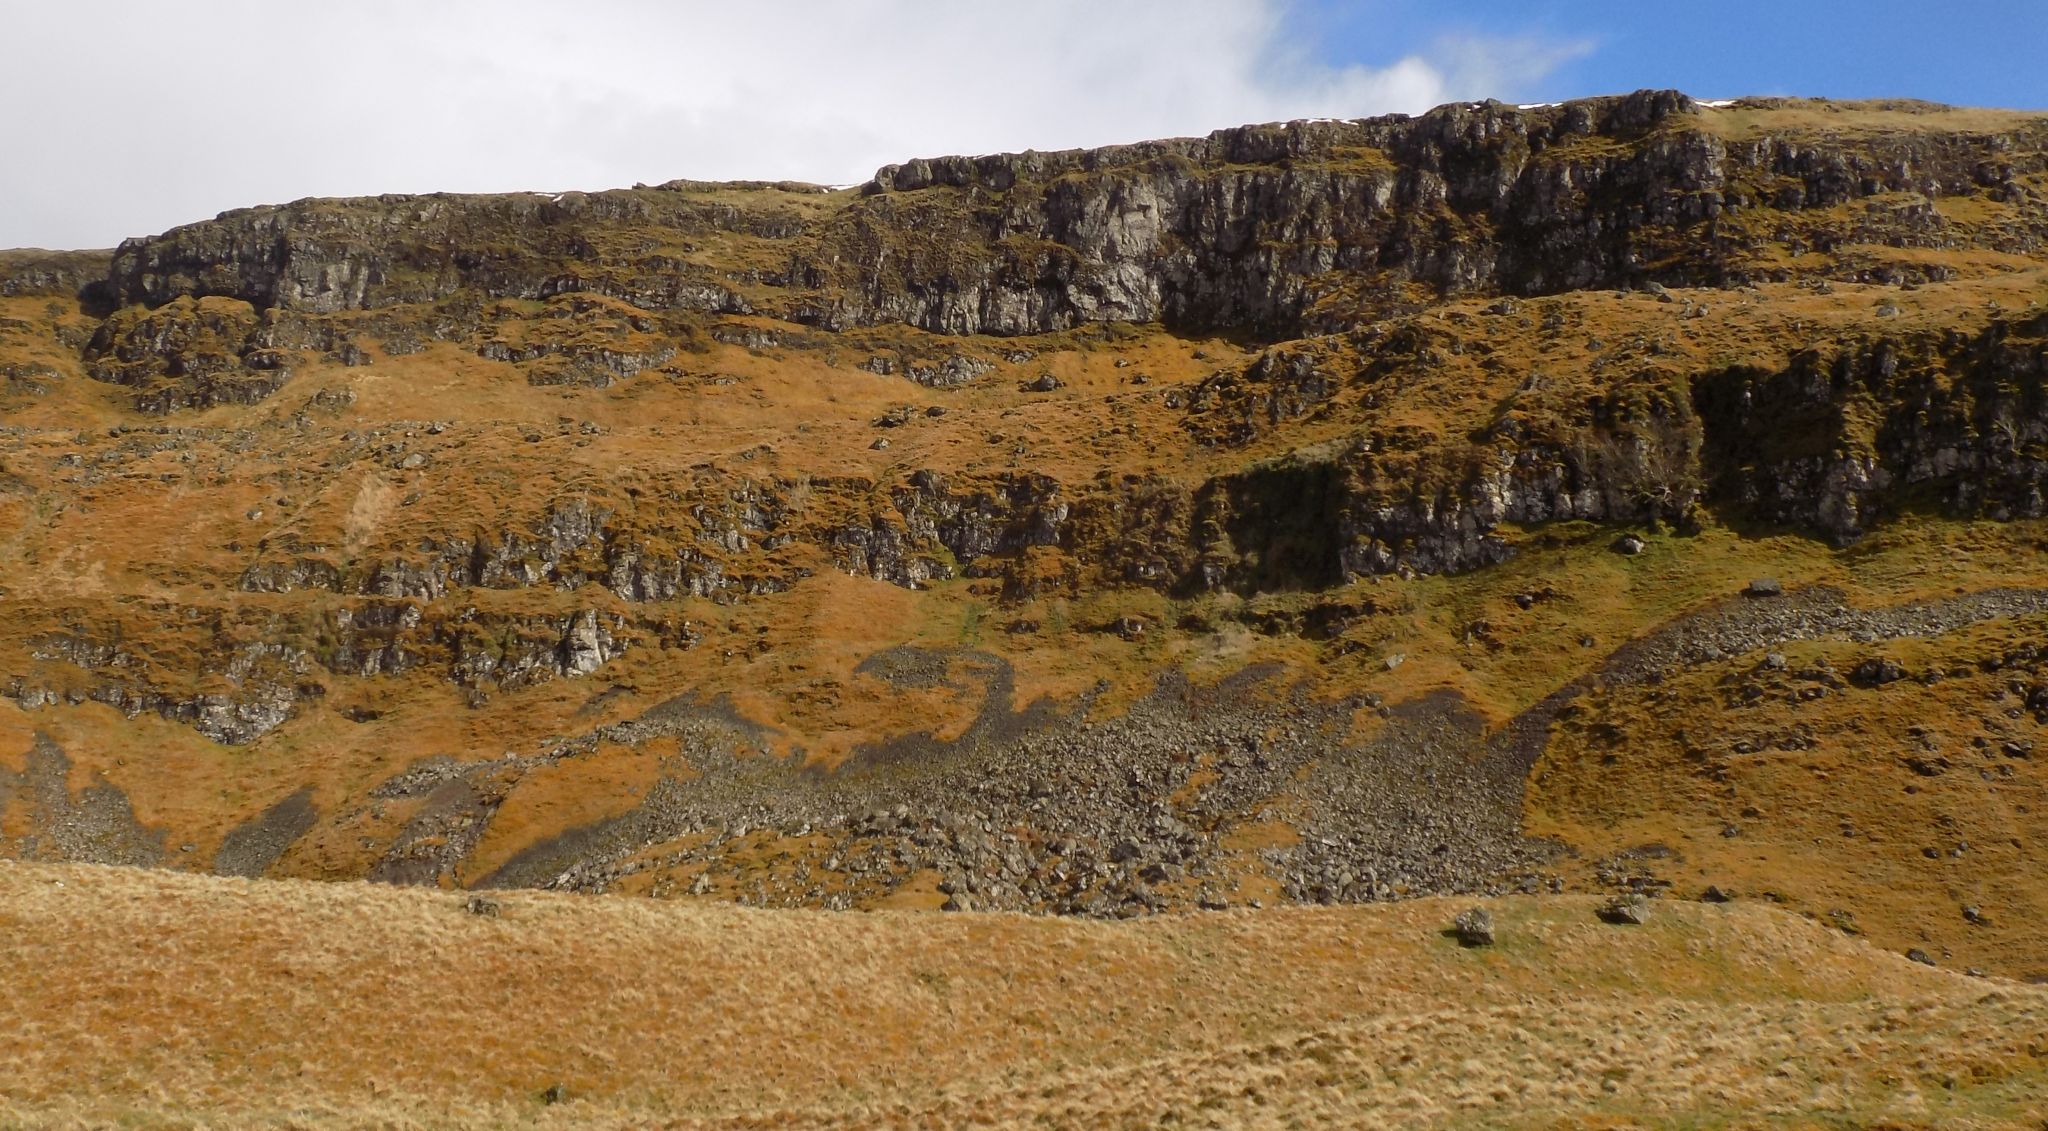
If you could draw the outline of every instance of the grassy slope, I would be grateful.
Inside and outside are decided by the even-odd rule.
[[[0,865],[0,944],[17,975],[0,1001],[0,1123],[596,1124],[802,1111],[810,1122],[1118,1122],[1324,1123],[2040,1125],[2045,1012],[2038,991],[1928,970],[1880,953],[1922,946],[1944,962],[2018,977],[2048,969],[2043,850],[2048,760],[1980,759],[1966,744],[2009,705],[1989,676],[1722,712],[1754,656],[1589,701],[1533,778],[1528,828],[1572,845],[1560,878],[1584,891],[1616,853],[1691,892],[1710,882],[1744,893],[1733,909],[1668,903],[1642,932],[1596,927],[1583,899],[1502,903],[1503,946],[1460,953],[1435,934],[1453,905],[1246,913],[1113,925],[973,917],[775,915],[655,902],[511,895],[496,922],[461,916],[453,896]],[[1014,341],[945,339],[892,327],[828,337],[762,318],[724,321],[783,335],[778,347],[707,346],[607,389],[543,387],[455,342],[403,356],[348,370],[303,354],[285,390],[261,404],[147,419],[129,409],[129,392],[84,377],[76,348],[94,321],[43,296],[0,299],[0,360],[48,367],[43,394],[0,388],[0,674],[86,675],[30,656],[28,636],[69,624],[116,625],[153,673],[183,691],[220,609],[250,621],[352,601],[232,592],[260,540],[297,538],[364,561],[452,533],[523,526],[567,496],[647,511],[706,467],[765,479],[1039,470],[1080,486],[1102,471],[1184,481],[1373,429],[1453,441],[1511,408],[1539,425],[1567,417],[1586,398],[1876,331],[1981,326],[2038,306],[2048,286],[2038,261],[1996,253],[1864,247],[1839,254],[1950,266],[1956,280],[1909,290],[1874,285],[1556,297],[1491,316],[1478,298],[1413,317],[1435,360],[1341,389],[1327,410],[1221,450],[1165,398],[1249,360],[1237,345],[1120,326]],[[325,820],[278,867],[306,878],[359,876],[410,815],[409,802],[366,803],[373,785],[424,756],[489,757],[632,716],[686,688],[719,693],[817,759],[914,727],[955,734],[974,715],[976,696],[896,691],[853,668],[900,642],[985,648],[1016,666],[1019,698],[1076,695],[1105,679],[1107,712],[1176,667],[1206,681],[1270,660],[1332,695],[1370,690],[1393,702],[1452,687],[1498,722],[1596,667],[1614,646],[1762,576],[1842,587],[1870,606],[2000,585],[2048,585],[2042,525],[1912,519],[1841,552],[1814,540],[1715,525],[1624,559],[1605,550],[1613,532],[1572,524],[1516,533],[1518,558],[1480,573],[1245,598],[1106,589],[1001,605],[988,582],[956,580],[916,593],[836,572],[820,558],[792,593],[725,606],[686,600],[662,610],[706,633],[695,650],[635,649],[586,681],[550,681],[469,709],[436,670],[377,680],[324,675],[328,699],[250,749],[217,747],[187,728],[93,704],[28,712],[0,702],[0,766],[15,770],[41,729],[73,757],[72,792],[104,780],[127,791],[143,824],[167,830],[171,865],[205,866],[226,829],[308,784]],[[463,873],[473,881],[530,843],[635,805],[674,749],[604,746],[520,783]],[[1811,107],[1726,114],[1728,135],[1929,128],[1919,111]],[[931,390],[855,368],[872,353],[997,358],[1020,343],[1038,352],[959,390]],[[502,305],[505,340],[613,340],[609,307],[543,322],[581,300]],[[1882,649],[1917,669],[1965,664],[2040,634],[2039,620]],[[1815,745],[1760,757],[1700,756],[1673,734],[1700,716],[1727,721],[1728,738],[1806,727]],[[630,608],[592,587],[462,593],[459,602],[515,615]],[[1374,605],[1335,642],[1258,627],[1323,602]],[[1955,768],[1931,778],[1902,767],[1897,733],[1931,725]],[[1825,659],[1844,672],[1872,649],[1819,642],[1785,648],[1797,668]],[[1863,942],[1761,906],[1766,890],[1808,917],[1848,910]],[[759,246],[718,235],[703,245],[735,266],[775,267]],[[2000,210],[1961,198],[1935,203],[1956,224],[1996,224]],[[1141,644],[1089,630],[1130,612],[1154,622]],[[196,428],[155,452],[115,426]],[[897,407],[947,410],[885,433],[872,421]],[[397,441],[434,459],[409,471],[377,448]],[[855,509],[822,486],[807,502],[819,516]],[[1249,850],[1240,894],[1272,893]],[[1277,822],[1237,834],[1247,846],[1293,835]],[[926,875],[889,902],[936,904]],[[22,835],[19,800],[0,810],[0,838]],[[1968,111],[1942,120],[1960,130],[2006,123]],[[1050,371],[1062,388],[1026,395],[1017,385]],[[537,1094],[558,1081],[572,1102],[544,1110]]]
[[[1173,1118],[1243,1126],[1314,1122],[1539,1126],[1576,1122],[1770,1125],[2021,1126],[2048,1113],[2048,990],[1930,970],[1758,905],[1661,904],[1645,928],[1602,926],[1581,897],[1497,901],[1500,946],[1464,951],[1440,933],[1457,904],[1433,899],[1381,907],[1202,914],[1116,925],[1012,916],[764,912],[525,893],[505,895],[497,919],[465,915],[458,895],[349,885],[236,881],[101,868],[0,863],[0,959],[20,973],[0,1010],[0,1115],[11,1125],[433,1125],[643,1126],[653,1122],[879,1126],[917,1121],[1152,1126]],[[546,1108],[540,1093],[558,1083],[568,1103]]]
[[[1841,640],[1786,645],[1787,673],[1760,672],[1757,654],[1703,666],[1657,685],[1590,695],[1583,714],[1567,722],[1532,777],[1530,831],[1574,844],[1581,858],[1565,870],[1591,884],[1596,863],[1631,857],[1690,893],[1710,884],[1773,897],[1894,949],[1922,948],[1948,965],[1984,967],[2048,982],[2040,921],[2048,896],[2037,833],[2048,816],[2048,775],[2028,747],[2003,748],[2010,741],[2030,742],[2039,726],[2019,710],[2024,685],[1979,664],[2038,642],[2046,623],[2039,616],[1875,647]],[[1893,659],[1916,675],[1881,688],[1843,687],[1811,700],[1817,671],[1845,675],[1873,656]],[[1753,705],[1742,700],[1745,686],[1764,690]]]
[[[852,368],[866,350],[712,348],[680,365],[736,380],[704,385],[650,372],[605,390],[529,387],[513,368],[446,345],[354,370],[313,362],[264,404],[180,415],[172,424],[210,428],[84,481],[66,455],[99,456],[154,436],[109,437],[110,424],[138,422],[116,389],[72,374],[25,398],[0,458],[25,489],[0,492],[7,625],[0,627],[0,670],[79,680],[86,674],[29,657],[28,636],[75,623],[121,636],[173,688],[187,685],[212,634],[182,609],[227,610],[262,635],[268,617],[350,604],[334,595],[227,593],[258,540],[292,535],[374,558],[429,536],[528,524],[555,499],[588,493],[610,507],[645,508],[702,463],[756,475],[861,475],[889,485],[919,466],[971,473],[1030,466],[1082,484],[1097,466],[1193,477],[1371,425],[1455,436],[1487,417],[1536,370],[1550,379],[1516,408],[1540,420],[1628,367],[1594,370],[1587,341],[1664,340],[1657,364],[1679,372],[1746,361],[1770,364],[1804,342],[1861,331],[1880,300],[1901,308],[1892,324],[1977,326],[1992,309],[2025,310],[2043,288],[2038,268],[1907,290],[1842,284],[1827,296],[1787,286],[1748,292],[1676,292],[1681,304],[1600,293],[1536,301],[1503,318],[1465,301],[1414,318],[1438,343],[1439,363],[1340,390],[1332,410],[1226,451],[1196,444],[1159,392],[1240,362],[1235,347],[1132,327],[1035,339],[1039,354],[960,390],[930,390]],[[984,582],[961,579],[915,593],[836,571],[824,560],[790,593],[723,606],[689,600],[658,610],[705,632],[690,651],[636,648],[587,681],[550,681],[469,709],[435,669],[373,680],[323,674],[327,700],[252,748],[220,748],[187,728],[97,705],[26,712],[0,702],[0,764],[16,769],[40,729],[73,757],[72,790],[103,779],[126,790],[143,824],[168,830],[169,863],[205,866],[226,830],[307,785],[326,820],[288,853],[278,870],[307,877],[360,876],[409,816],[409,803],[364,804],[372,786],[425,756],[488,757],[633,716],[684,688],[731,694],[745,714],[776,729],[775,744],[829,762],[857,743],[928,726],[954,734],[974,716],[977,695],[898,691],[853,671],[861,659],[893,644],[973,645],[1015,665],[1020,699],[1074,696],[1107,679],[1098,710],[1113,711],[1173,667],[1210,681],[1258,661],[1280,661],[1336,695],[1368,690],[1395,702],[1448,686],[1500,721],[1594,668],[1615,645],[1768,574],[1793,585],[1836,584],[1873,606],[1995,585],[2048,585],[2040,525],[1910,520],[1841,552],[1812,539],[1714,527],[1693,538],[1657,537],[1639,559],[1607,553],[1608,532],[1575,523],[1510,534],[1523,548],[1512,562],[1471,575],[1362,583],[1335,591],[1172,600],[1142,589],[1093,590],[1002,605]],[[1702,784],[1697,765],[1630,730],[1654,752],[1623,775],[1589,764],[1555,775],[1531,797],[1531,829],[1579,848],[1567,882],[1593,884],[1596,860],[1652,842],[1678,851],[1666,878],[1778,892],[1798,912],[1852,911],[1872,940],[1897,951],[1919,945],[2014,977],[2048,969],[2048,949],[2025,924],[2048,909],[2038,876],[2040,805],[1954,835],[2009,856],[1982,877],[1920,855],[1932,819],[1925,805],[1887,806],[1909,782],[1861,776],[1868,736],[1852,725],[1821,732],[1817,771],[1777,776],[1757,791],[1787,790],[1743,841],[1718,836],[1743,805]],[[473,881],[530,843],[634,806],[673,749],[603,747],[519,785],[463,873]],[[591,586],[463,593],[461,602],[513,614],[632,607]],[[1377,607],[1329,643],[1256,627],[1322,601]],[[1865,790],[1858,838],[1806,827],[1846,780]],[[369,427],[435,456],[425,470],[397,471],[345,436]],[[890,450],[869,450],[874,418],[893,404],[949,411],[888,432]],[[1721,706],[1720,693],[1705,682],[1663,708],[1670,718]],[[1142,644],[1089,630],[1130,612],[1154,621]],[[1042,370],[1061,375],[1058,393],[1019,394],[1016,382]],[[332,412],[305,407],[322,388],[351,390],[355,403]],[[2021,792],[2038,792],[2045,759],[2013,764]],[[48,316],[44,298],[0,303],[28,324]],[[1937,793],[1969,823],[1976,811],[1950,778]],[[1248,852],[1238,891],[1263,891],[1262,864]],[[266,459],[235,450],[235,428],[253,428]],[[78,364],[51,343],[34,354],[61,372]],[[1986,925],[1963,924],[1958,908],[1975,901],[1992,913]],[[0,812],[0,835],[21,836],[19,804]],[[1534,333],[1546,310],[1560,314],[1568,333]],[[1548,589],[1556,596],[1522,610],[1514,595]],[[846,504],[818,491],[807,504],[825,514]],[[1943,729],[1966,741],[1971,716],[1959,714]],[[383,711],[375,722],[349,722],[350,706]],[[1680,319],[1684,300],[1707,304],[1705,317]],[[405,422],[454,420],[440,436]],[[876,343],[929,337],[875,330]],[[595,437],[560,420],[597,422]],[[741,461],[765,437],[773,450]]]

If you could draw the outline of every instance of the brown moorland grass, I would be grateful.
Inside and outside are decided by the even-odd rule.
[[[1940,637],[1872,643],[1839,640],[1794,642],[1779,649],[1782,672],[1756,654],[1702,666],[1650,685],[1603,689],[1585,697],[1579,713],[1564,723],[1532,775],[1527,809],[1531,834],[1559,838],[1580,852],[1567,877],[1591,884],[1595,863],[1633,856],[1690,895],[1708,884],[1773,899],[1898,952],[1920,947],[1947,965],[1993,969],[2012,976],[2048,981],[2041,925],[2048,903],[2039,836],[2048,807],[2048,770],[2034,751],[2035,720],[2021,709],[2025,690],[1990,661],[2036,645],[2048,619],[2036,616],[1979,625]],[[1912,676],[1874,688],[1841,679],[1863,662],[1881,657],[1902,665]]]
[[[0,863],[0,954],[12,976],[0,1006],[0,1120],[11,1126],[1070,1126],[1558,1126],[1562,1125],[2020,1127],[2048,1118],[2048,989],[1930,970],[1761,905],[1660,902],[1646,927],[1607,927],[1580,897],[1498,899],[1499,946],[1465,951],[1441,933],[1460,903],[1439,899],[1370,907],[1244,911],[1108,923],[1015,916],[772,912],[526,892],[500,894],[497,918],[465,914],[461,895],[350,884],[227,880],[123,869]]]
[[[1833,284],[1447,300],[1307,344],[1340,379],[1295,419],[1268,411],[1285,390],[1245,374],[1256,345],[1117,325],[999,340],[878,326],[831,334],[764,316],[671,316],[588,294],[487,302],[477,326],[407,354],[378,324],[430,318],[427,307],[330,315],[369,365],[294,348],[289,383],[264,401],[145,416],[128,386],[90,379],[86,346],[100,320],[65,295],[0,295],[0,642],[0,686],[17,673],[70,701],[32,709],[0,701],[0,771],[17,772],[45,738],[71,759],[65,795],[119,789],[174,869],[206,869],[230,829],[304,789],[322,821],[290,846],[272,874],[348,880],[372,868],[424,802],[374,796],[378,784],[421,760],[528,756],[691,691],[764,726],[766,752],[832,766],[859,745],[915,729],[959,735],[980,711],[982,685],[894,688],[859,665],[892,645],[977,649],[1011,665],[1017,707],[1043,696],[1112,716],[1175,672],[1206,686],[1258,663],[1326,701],[1366,693],[1397,704],[1449,689],[1496,725],[1599,668],[1616,647],[1767,576],[1873,607],[1996,586],[2048,586],[2042,525],[1903,515],[1850,549],[1713,514],[1696,534],[1653,531],[1644,554],[1612,554],[1613,529],[1573,522],[1498,531],[1518,556],[1471,574],[1192,596],[1076,580],[1100,544],[1034,548],[1022,597],[972,576],[911,590],[852,574],[819,544],[736,560],[790,582],[788,591],[635,606],[600,585],[465,590],[440,607],[506,621],[596,613],[693,625],[696,644],[636,643],[589,678],[465,695],[439,652],[404,674],[311,670],[326,693],[250,747],[220,747],[187,726],[81,699],[112,677],[177,695],[232,690],[221,659],[250,642],[311,648],[360,594],[243,592],[249,565],[303,558],[357,571],[449,539],[529,532],[565,500],[605,509],[654,556],[705,546],[691,512],[736,484],[773,487],[805,531],[880,513],[913,470],[963,479],[1037,471],[1074,496],[1145,478],[1180,485],[1381,435],[1398,452],[1461,454],[1499,422],[1571,438],[1593,398],[1631,407],[1688,402],[1688,383],[1734,366],[1776,372],[1806,348],[2035,331],[2048,276],[2021,239],[2024,196],[1893,194],[1769,217],[1741,270],[1832,275]],[[2003,750],[2040,728],[2008,674],[1977,665],[2040,638],[2038,617],[1879,646],[1833,639],[1782,645],[1792,671],[1886,655],[1937,679],[1799,700],[1751,654],[1582,698],[1536,772],[1525,827],[1566,846],[1553,877],[1575,891],[1612,887],[1611,870],[1742,894],[1733,909],[1666,902],[1639,932],[1594,925],[1585,899],[1500,902],[1501,947],[1463,953],[1435,933],[1459,904],[1257,912],[1110,925],[977,916],[767,914],[713,906],[832,844],[762,828],[734,841],[741,869],[686,905],[512,894],[495,921],[461,915],[459,896],[0,865],[0,938],[14,975],[0,991],[0,1125],[1015,1125],[2042,1126],[2042,1009],[2038,991],[1906,964],[1903,949],[2004,975],[2048,974],[2041,844],[2048,761]],[[594,749],[526,772],[447,883],[474,883],[532,844],[635,808],[660,776],[693,773],[674,738]],[[779,223],[854,207],[858,193],[741,186],[671,186],[684,225],[606,230],[603,255],[664,254],[729,277],[784,269],[787,246],[705,220],[726,207]],[[1701,116],[1728,143],[2017,130],[2034,117],[1921,105],[1743,102]],[[1284,794],[1225,837],[1217,888],[1235,903],[1281,895],[1263,849],[1301,840],[1299,799]],[[659,354],[672,358],[606,386],[535,384],[580,349]],[[1834,239],[1918,207],[1934,209],[1968,250]],[[28,790],[0,797],[0,850],[51,853]],[[854,899],[891,910],[939,905],[934,870]],[[994,367],[960,389],[915,385],[904,371],[959,355]],[[614,891],[690,898],[695,863],[632,873]],[[50,634],[121,644],[102,671],[45,655]],[[85,275],[107,255],[0,255],[0,274],[45,264]],[[1328,640],[1294,628],[1324,606],[1363,609]],[[492,359],[484,342],[566,351],[525,365]],[[255,308],[218,296],[185,304],[251,326]],[[1337,286],[1317,303],[1339,325],[1362,295]],[[1846,434],[1869,433],[1876,404],[1849,400]],[[1417,463],[1420,487],[1443,486],[1456,459]],[[779,289],[739,284],[758,310],[781,308]],[[1130,615],[1151,626],[1137,642],[1103,628]],[[1354,149],[1330,167],[1379,167],[1386,155]]]

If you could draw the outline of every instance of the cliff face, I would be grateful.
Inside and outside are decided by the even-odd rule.
[[[1706,463],[1722,497],[1767,520],[1812,529],[1847,544],[1911,505],[1954,515],[1982,515],[2003,521],[2044,515],[2043,487],[2048,468],[2048,320],[2036,317],[2022,321],[1997,321],[1976,334],[1875,336],[1797,352],[1777,371],[1734,370],[1706,375],[1695,388],[1705,427]]]
[[[1446,105],[1423,116],[1243,127],[1192,139],[1093,150],[922,160],[884,168],[843,208],[804,207],[810,186],[779,186],[797,202],[761,211],[718,201],[717,187],[692,184],[558,197],[386,197],[251,209],[121,245],[106,284],[119,303],[156,306],[181,295],[234,297],[263,308],[323,313],[438,300],[462,290],[527,299],[585,290],[650,309],[764,313],[836,329],[899,322],[944,334],[1030,335],[1096,321],[1159,322],[1182,330],[1233,329],[1277,339],[1472,292],[1535,295],[1623,285],[1718,286],[1809,276],[1892,280],[1940,271],[1795,260],[1852,244],[2030,254],[2048,230],[2036,212],[2019,208],[1999,226],[1958,225],[1927,202],[1957,196],[2024,202],[2048,129],[2033,121],[2008,131],[1785,136],[1745,130],[1672,91],[1523,110],[1496,103]],[[725,237],[744,248],[745,267],[706,252]],[[1793,254],[1783,263],[1766,253],[1779,243]]]
[[[1714,834],[1752,821],[1721,786],[1741,776],[1692,717],[1737,731],[1747,751],[1808,752],[1840,737],[1743,723],[1757,703],[1807,705],[1849,685],[1802,656],[1744,657],[1793,642],[1923,639],[2038,613],[2048,436],[2048,119],[1917,105],[1693,100],[1653,91],[1542,108],[1454,104],[1415,118],[1287,123],[1107,149],[908,161],[857,188],[680,182],[611,192],[311,200],[233,212],[103,253],[0,254],[0,740],[34,756],[0,772],[0,849],[263,873],[636,890],[839,907],[905,899],[1113,916],[1251,898],[1326,901],[1563,884],[1556,844],[1590,845],[1590,824],[1524,837],[1524,786],[1544,774],[1612,807],[1606,749],[1645,711],[1672,712],[1670,802]],[[1928,710],[1991,750],[2032,750],[2013,726],[2047,695],[2000,658],[1996,706],[1946,701]],[[2016,756],[1926,787],[1959,813],[2034,771]],[[1640,700],[1595,702],[1602,729],[1573,712],[1592,688],[1633,688]],[[1943,672],[2014,650],[1970,643]],[[1898,616],[1862,610],[1933,597],[1948,602]],[[1664,696],[1714,662],[1713,687]],[[1601,850],[1598,876],[1636,874]]]
[[[1360,374],[1429,363],[1414,331],[1377,341],[1365,328],[1462,295],[1546,296],[1618,288],[1714,288],[1828,280],[1908,286],[1951,277],[1971,255],[2028,256],[2040,250],[2048,214],[2033,205],[2048,129],[2035,119],[1992,120],[1979,129],[1912,129],[1934,107],[1879,107],[1880,122],[1806,123],[1814,106],[1761,100],[1710,109],[1670,91],[1524,110],[1493,103],[1445,106],[1418,118],[1288,123],[1108,149],[922,160],[886,167],[852,196],[801,186],[673,185],[562,197],[388,197],[255,208],[121,245],[102,290],[125,308],[101,327],[87,351],[93,377],[134,387],[143,412],[256,401],[283,386],[296,344],[348,362],[375,333],[386,351],[455,339],[498,361],[552,360],[525,373],[530,383],[607,385],[670,362],[709,319],[755,314],[839,333],[897,323],[948,336],[1043,334],[1092,323],[1160,323],[1181,333],[1226,332],[1266,340],[1355,331],[1332,348],[1282,350],[1209,378],[1179,398],[1205,442],[1235,447],[1319,409]],[[1755,398],[1733,372],[1687,372],[1619,418],[1597,412],[1546,430],[1509,417],[1471,444],[1391,452],[1370,434],[1284,461],[1165,487],[1175,502],[1125,530],[1096,575],[1170,589],[1318,586],[1373,572],[1464,570],[1503,558],[1502,523],[1684,521],[1706,489],[1765,518],[1851,539],[1917,485],[1933,484],[1953,509],[2032,515],[2035,470],[1981,430],[2031,436],[2038,404],[2023,392],[1988,418],[1899,419],[1827,456],[1748,459],[1751,450],[1813,443],[1777,426],[1827,409],[1793,404],[1817,360],[1801,354]],[[914,476],[877,512],[804,533],[856,571],[913,585],[994,555],[1100,537],[1088,515],[1146,508],[1123,487],[962,481],[941,494]],[[627,318],[584,307],[580,337],[506,336],[479,303],[566,296],[625,303]],[[621,591],[659,597],[724,587],[722,566],[631,551],[606,567]],[[967,383],[992,366],[958,355],[925,371],[938,383]],[[247,303],[233,318],[192,304],[211,296]],[[1938,368],[2012,365],[1951,352]],[[344,328],[326,316],[384,311]],[[1879,338],[1859,349],[1917,348]]]
[[[1773,229],[1889,193],[1956,194],[1976,191],[2004,148],[1997,139],[1901,139],[1896,143],[1806,146],[1765,138],[1732,140],[1712,127],[1692,100],[1670,91],[1525,111],[1494,103],[1446,106],[1416,119],[1299,123],[1221,131],[1205,139],[1072,153],[922,161],[883,169],[867,187],[867,204],[824,238],[838,261],[858,263],[831,315],[843,325],[893,319],[948,333],[1026,333],[1097,320],[1157,321],[1189,329],[1234,328],[1281,338],[1445,296],[1478,293],[1538,294],[1627,285],[1722,286],[1790,274],[1754,261]],[[1860,241],[1932,246],[1968,244],[1929,211],[1819,224],[1810,237],[1819,244]]]

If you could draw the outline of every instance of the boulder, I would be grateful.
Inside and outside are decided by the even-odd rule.
[[[1641,894],[1626,894],[1608,901],[1596,909],[1596,914],[1602,921],[1617,925],[1640,925],[1646,923],[1649,915],[1649,900]]]
[[[1487,909],[1475,907],[1462,912],[1454,919],[1452,931],[1461,946],[1474,947],[1492,945],[1495,941],[1495,931],[1493,918]]]
[[[1851,682],[1866,688],[1882,686],[1906,678],[1907,672],[1900,664],[1888,658],[1879,657],[1864,660],[1853,669],[1850,675]]]

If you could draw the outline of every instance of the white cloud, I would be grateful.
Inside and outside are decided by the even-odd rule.
[[[117,0],[96,5],[14,5],[7,14],[10,66],[1,71],[0,246],[102,246],[235,207],[314,195],[609,187],[681,177],[860,181],[885,162],[949,153],[1083,146],[1195,133],[1244,122],[1421,110],[1444,100],[1512,96],[1570,56],[1570,45],[1514,40],[1447,40],[1381,68],[1325,66],[1293,43],[1282,0],[1045,0],[1036,4],[925,0],[717,3],[362,0],[325,4],[230,0],[178,4]]]

